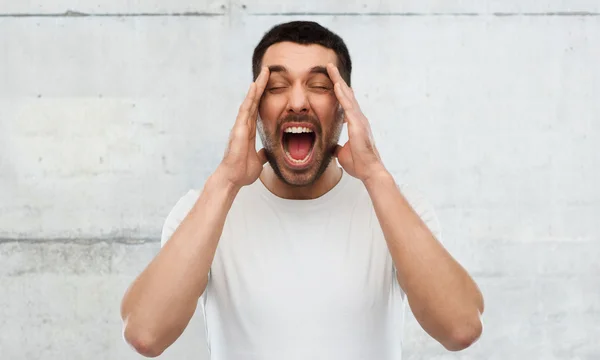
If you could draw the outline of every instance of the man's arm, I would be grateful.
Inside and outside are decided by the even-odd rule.
[[[195,311],[198,299],[207,287],[209,270],[222,232],[226,217],[235,197],[237,190],[222,179],[217,172],[208,179],[198,200],[177,229],[158,254],[132,284],[125,295],[121,307],[121,314],[124,324],[124,339],[142,355],[150,357],[158,356],[176,340],[183,333]]]
[[[398,282],[407,295],[411,309],[417,320],[426,332],[438,341],[448,350],[459,351],[469,346],[478,339],[482,331],[481,315],[485,309],[482,295],[477,286],[462,266],[451,256],[434,236],[408,202],[389,173],[383,171],[378,175],[370,177],[365,183],[397,271]]]
[[[412,310],[423,329],[449,350],[462,350],[478,339],[482,331],[482,325],[480,316],[483,312],[483,298],[477,286],[464,269],[451,256],[443,247],[404,198],[391,175],[384,167],[376,147],[368,119],[362,112],[352,89],[347,85],[334,64],[327,64],[327,71],[334,85],[335,95],[344,111],[344,118],[348,125],[348,142],[343,146],[337,146],[335,153],[341,166],[351,175],[361,180],[365,185],[368,191],[397,271],[399,284],[407,295]]]
[[[154,357],[159,355],[183,333],[195,311],[198,299],[205,290],[208,282],[208,275],[228,213],[239,190],[244,186],[254,183],[258,178],[267,160],[265,150],[255,151],[256,125],[259,103],[269,76],[268,68],[263,68],[256,81],[252,83],[246,97],[239,110],[224,157],[217,169],[208,179],[198,200],[155,258],[130,286],[123,299],[121,307],[121,316],[124,324],[123,333],[125,340],[144,356]]]

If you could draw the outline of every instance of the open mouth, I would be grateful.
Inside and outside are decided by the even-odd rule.
[[[284,128],[282,136],[282,144],[286,159],[292,167],[302,167],[307,165],[311,162],[312,154],[316,139],[316,135],[312,127],[306,126],[288,126]]]

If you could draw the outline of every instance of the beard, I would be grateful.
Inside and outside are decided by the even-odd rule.
[[[269,132],[264,126],[262,119],[258,118],[257,129],[266,154],[267,159],[276,176],[287,185],[300,187],[309,186],[316,182],[324,173],[332,160],[334,156],[334,151],[338,143],[343,125],[343,111],[340,106],[329,129],[323,129],[320,122],[316,117],[309,115],[300,115],[290,114],[279,121],[274,132]],[[284,159],[285,154],[282,134],[282,128],[285,124],[292,122],[296,122],[309,123],[314,126],[315,138],[312,150],[312,157],[311,164],[308,168],[300,170],[293,169],[289,167]]]

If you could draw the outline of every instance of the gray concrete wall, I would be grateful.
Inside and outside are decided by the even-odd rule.
[[[140,359],[122,340],[118,305],[127,286],[158,251],[161,224],[174,202],[191,187],[199,188],[220,160],[238,106],[250,82],[250,52],[269,26],[292,19],[314,19],[345,38],[354,60],[353,84],[359,100],[370,121],[385,163],[399,181],[417,185],[435,206],[444,230],[444,244],[475,278],[486,296],[485,331],[479,342],[462,353],[449,353],[426,335],[411,316],[405,340],[405,359],[600,359],[600,149],[600,4],[597,0],[483,1],[287,1],[274,4],[267,0],[195,1],[150,1],[0,0],[0,360],[41,359]],[[202,319],[197,315],[180,340],[161,359],[206,359]]]

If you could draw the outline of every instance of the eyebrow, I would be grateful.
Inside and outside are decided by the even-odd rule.
[[[321,74],[325,75],[329,80],[330,78],[327,69],[325,66],[315,66],[310,69],[309,74]],[[285,66],[281,65],[271,65],[267,68],[269,68],[270,73],[289,73],[288,69]]]

